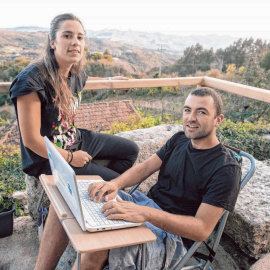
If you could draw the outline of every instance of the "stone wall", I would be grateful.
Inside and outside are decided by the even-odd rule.
[[[130,139],[136,142],[140,149],[139,155],[135,163],[141,162],[148,158],[154,153],[174,134],[182,129],[182,125],[162,125],[146,129],[140,129],[128,132],[123,132],[116,135],[119,136]],[[25,179],[26,183],[27,190],[28,210],[31,216],[35,219],[37,218],[37,204],[41,194],[42,188],[40,181],[34,177],[26,175]],[[157,179],[157,173],[155,173],[144,182],[138,189],[146,193],[150,187],[154,184]],[[48,199],[46,195],[44,195],[42,206],[48,206]],[[94,161],[101,164],[106,165],[106,161]]]
[[[141,162],[148,158],[152,154],[156,152],[172,135],[181,130],[182,130],[182,126],[178,125],[163,125],[142,130],[136,130],[128,132],[119,133],[117,136],[128,138],[136,142],[140,149],[139,155],[136,162]],[[36,178],[26,175],[25,179],[26,181],[27,190],[28,210],[31,216],[36,220],[38,215],[37,210],[37,206],[40,196],[42,189],[41,183]],[[71,245],[69,245],[62,257],[57,267],[57,270],[62,270],[67,269],[71,266],[75,259],[75,252]],[[156,182],[157,178],[157,172],[151,176],[143,183],[142,183],[138,189],[145,193],[146,193],[152,185]],[[42,205],[47,207],[49,203],[47,196],[45,196]],[[106,161],[101,161],[102,165],[106,165]],[[234,262],[229,262],[232,264]],[[0,250],[1,252],[1,245]]]
[[[250,181],[241,192],[238,199],[234,213],[229,215],[228,221],[226,226],[225,231],[239,246],[247,255],[257,259],[270,251],[270,204],[269,200],[270,196],[270,161],[261,162],[256,160],[256,166],[257,168],[255,174]],[[182,129],[182,125],[161,125],[161,126],[121,133],[116,135],[123,137],[128,138],[134,141],[138,144],[140,151],[137,162],[141,162],[157,151],[171,136]],[[30,200],[32,206],[29,206],[29,212],[36,208],[36,204],[38,197],[36,194],[36,189],[39,189],[39,183],[30,179],[31,185],[27,184],[29,200]],[[148,178],[138,189],[146,193],[149,188],[157,180],[157,173]],[[243,163],[243,171],[245,171],[249,165],[246,159]]]
[[[237,202],[234,213],[230,213],[225,229],[225,233],[229,235],[239,246],[243,252],[249,256],[257,259],[261,257],[262,255],[270,252],[270,175],[270,161],[256,161],[256,171],[255,173],[249,182],[240,193]],[[136,130],[129,132],[124,132],[117,135],[134,140],[140,146],[140,154],[137,160],[140,162],[144,160],[159,149],[171,136],[182,129],[182,125],[162,125],[157,127],[153,127],[148,129]],[[139,188],[141,191],[146,192],[149,188],[156,181],[157,173],[147,179]],[[242,170],[244,174],[250,166],[249,160],[244,158]]]
[[[234,213],[229,215],[225,231],[239,246],[245,253],[257,259],[270,251],[270,200],[269,202],[270,194],[270,161],[256,161],[256,171],[255,173],[249,182],[240,193],[236,205]],[[248,166],[248,162],[244,160],[243,171]]]

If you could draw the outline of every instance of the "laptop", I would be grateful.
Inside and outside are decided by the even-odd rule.
[[[141,225],[141,223],[136,223],[120,220],[110,220],[105,217],[101,210],[104,202],[98,202],[90,200],[90,198],[87,189],[90,184],[99,181],[104,181],[99,179],[93,180],[76,180],[76,176],[74,171],[71,167],[57,150],[52,142],[45,136],[44,138],[52,172],[56,187],[57,187],[63,198],[66,202],[77,221],[83,231],[95,232],[100,231],[111,230],[132,227]]]

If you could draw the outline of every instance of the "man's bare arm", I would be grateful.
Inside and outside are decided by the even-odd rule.
[[[121,219],[134,222],[145,222],[147,221],[156,226],[170,233],[196,241],[203,241],[210,235],[225,209],[218,207],[203,203],[200,206],[197,212],[195,217],[173,214],[147,206],[143,206],[137,205],[131,202],[124,201],[118,200],[118,202],[109,202],[103,206],[103,210],[108,219]]]
[[[88,189],[90,197],[93,201],[96,195],[96,201],[100,201],[101,198],[106,194],[105,200],[107,201],[114,198],[117,194],[118,190],[135,185],[135,184],[139,183],[158,170],[162,164],[162,160],[155,154],[154,154],[142,163],[137,164],[122,174],[118,177],[108,182],[102,182],[91,184]]]
[[[161,228],[173,234],[190,239],[196,241],[204,241],[211,233],[216,225],[222,214],[225,209],[218,207],[203,203],[199,207],[195,217],[178,215],[171,214],[167,212],[161,211],[157,213],[151,209],[148,213],[149,215],[148,221],[156,226]]]

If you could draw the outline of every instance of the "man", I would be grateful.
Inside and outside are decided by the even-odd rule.
[[[211,88],[200,88],[193,91],[186,99],[183,111],[183,122],[184,132],[178,132],[156,153],[142,163],[136,165],[115,179],[108,182],[96,183],[89,186],[89,197],[98,201],[104,196],[107,202],[102,209],[108,219],[121,219],[134,222],[144,222],[157,236],[157,242],[147,244],[146,253],[146,269],[174,269],[185,252],[182,242],[181,237],[187,238],[196,241],[203,241],[209,236],[223,213],[224,209],[232,212],[240,189],[241,169],[233,154],[220,143],[216,135],[216,130],[223,120],[222,110],[222,101],[219,95]],[[132,246],[132,247],[116,249],[85,254],[82,258],[82,269],[102,269],[109,262],[109,269],[135,269],[133,265],[140,264],[140,246]],[[124,193],[121,189],[132,186],[144,180],[158,170],[160,170],[157,183],[152,187],[147,196],[137,191],[131,196]],[[118,192],[123,200],[112,201]]]

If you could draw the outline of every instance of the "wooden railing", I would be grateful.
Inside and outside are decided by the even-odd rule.
[[[85,90],[112,89],[116,89],[116,90],[136,88],[153,87],[178,86],[206,86],[232,93],[239,95],[266,102],[270,103],[270,90],[262,89],[258,88],[231,82],[224,80],[204,76],[202,77],[186,77],[172,78],[150,79],[141,79],[119,80],[88,80],[85,86]],[[11,83],[0,82],[0,93],[7,93]]]

